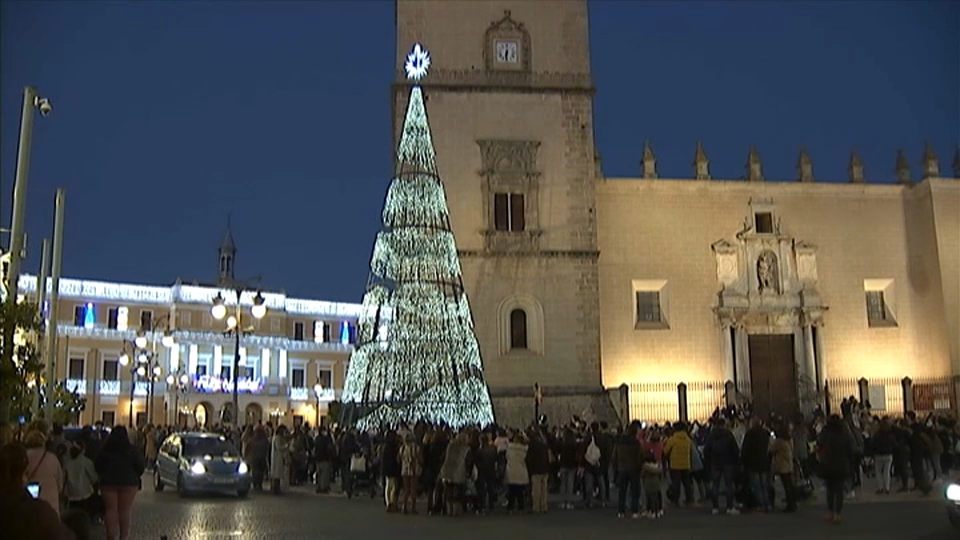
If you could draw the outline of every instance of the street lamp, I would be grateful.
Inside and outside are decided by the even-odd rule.
[[[315,384],[313,388],[316,396],[316,416],[315,427],[319,429],[320,425],[320,399],[324,389],[318,377],[316,384]]]
[[[189,375],[180,370],[175,374],[171,373],[166,378],[167,387],[171,390],[174,395],[174,402],[175,426],[180,428],[180,414],[179,403],[180,395],[185,393],[189,387],[190,379]]]
[[[168,349],[176,345],[172,331],[169,327],[170,316],[166,315],[151,325],[142,327],[137,333],[133,341],[124,340],[122,353],[119,359],[120,364],[131,368],[131,383],[129,413],[129,426],[133,426],[133,412],[137,379],[145,379],[149,378],[150,384],[145,408],[147,413],[147,422],[153,424],[153,403],[155,382],[162,379],[163,372],[157,347],[157,329],[166,325],[160,342]],[[153,340],[148,340],[147,333],[151,334]],[[131,358],[135,358],[135,362],[131,362]],[[152,341],[152,348],[148,347]]]
[[[241,297],[246,288],[241,284],[235,284],[233,290],[236,300],[235,313],[227,318],[226,322],[227,328],[224,333],[234,337],[234,358],[232,372],[232,403],[233,423],[235,428],[239,428],[239,380],[240,340],[241,336],[252,333],[253,327],[243,327],[243,315],[241,307]],[[227,309],[225,300],[222,294],[218,292],[211,308],[211,314],[218,320],[223,320],[227,315]],[[260,291],[257,291],[253,299],[253,304],[251,308],[251,315],[258,320],[263,318],[266,314],[265,300]]]

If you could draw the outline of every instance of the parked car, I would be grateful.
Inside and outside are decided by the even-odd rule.
[[[212,492],[234,492],[241,497],[247,497],[252,484],[247,463],[243,461],[237,448],[226,438],[217,434],[201,433],[182,433],[169,436],[159,448],[154,475],[154,490],[161,491],[167,486],[175,487],[182,497],[191,493]]]
[[[945,492],[946,506],[948,517],[951,523],[955,528],[960,529],[960,478],[957,482],[949,484],[946,488]]]

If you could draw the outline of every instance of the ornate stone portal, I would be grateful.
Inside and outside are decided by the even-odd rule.
[[[783,231],[772,199],[751,199],[743,226],[733,240],[722,239],[711,245],[716,257],[717,277],[720,286],[715,311],[724,336],[725,379],[735,382],[738,400],[752,400],[757,411],[791,414],[797,410],[782,410],[791,408],[808,411],[820,401],[825,375],[819,331],[826,308],[822,303],[818,289],[817,247],[795,239]],[[795,393],[782,386],[795,386]]]

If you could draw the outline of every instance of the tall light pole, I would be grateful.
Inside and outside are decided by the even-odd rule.
[[[24,249],[24,237],[26,202],[26,195],[33,128],[34,110],[38,109],[42,116],[46,116],[53,110],[49,99],[37,96],[35,89],[28,86],[24,88],[13,201],[13,205],[11,218],[9,259],[6,275],[6,301],[12,305],[17,303],[20,267]],[[4,328],[2,339],[3,345],[1,362],[12,370],[13,358],[13,344],[15,329],[12,324]],[[7,419],[9,415],[11,395],[0,395],[0,418]]]
[[[166,380],[168,392],[174,393],[174,405],[173,409],[174,415],[174,420],[173,424],[179,429],[180,423],[179,398],[181,393],[185,393],[189,387],[190,378],[181,368],[176,374],[172,373],[167,376]]]
[[[240,339],[242,335],[252,333],[253,327],[244,327],[241,305],[241,298],[245,288],[235,285],[233,290],[235,294],[236,301],[235,314],[228,317],[226,334],[232,334],[234,338],[234,358],[232,372],[232,403],[233,423],[235,428],[239,428],[239,383]],[[251,309],[251,313],[255,319],[262,319],[266,314],[267,309],[262,294],[257,290]],[[223,295],[219,292],[213,300],[211,313],[218,320],[222,320],[227,314],[227,309]]]

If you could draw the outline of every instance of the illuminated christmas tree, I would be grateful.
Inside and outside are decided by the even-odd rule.
[[[360,318],[356,346],[350,360],[343,396],[343,421],[362,429],[422,421],[457,427],[476,424],[487,425],[494,421],[488,389],[483,379],[482,364],[460,266],[442,183],[439,177],[421,87],[413,85],[398,150],[396,174],[390,186],[383,210],[383,228],[376,238],[371,264],[371,272]],[[428,52],[417,44],[406,60],[407,77],[417,81],[425,75],[430,62]]]

